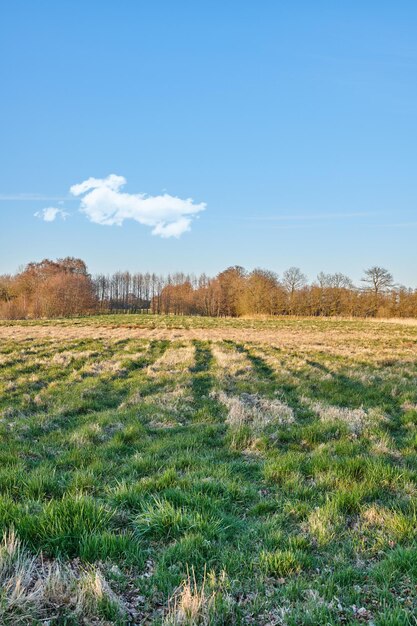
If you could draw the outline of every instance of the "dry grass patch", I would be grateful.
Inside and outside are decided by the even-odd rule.
[[[227,590],[227,578],[224,570],[218,577],[212,572],[207,575],[205,571],[201,585],[197,583],[194,569],[192,571],[173,594],[169,601],[167,613],[163,621],[163,626],[208,626],[213,623],[213,617],[221,611],[225,616],[231,613],[233,605],[233,600]],[[228,621],[224,623],[233,623]]]
[[[147,374],[151,377],[158,377],[165,374],[174,375],[187,371],[194,363],[194,346],[191,344],[187,344],[186,346],[172,347],[165,351],[163,355],[147,368]]]
[[[367,411],[361,407],[354,409],[350,408],[324,404],[302,396],[301,401],[305,404],[319,417],[322,422],[329,422],[340,421],[347,425],[347,426],[352,433],[359,435],[366,426],[369,420],[369,416]]]
[[[293,423],[295,419],[292,408],[287,405],[277,398],[273,399],[269,399],[256,394],[243,393],[238,396],[232,396],[220,391],[214,395],[219,401],[225,405],[228,411],[226,422],[231,426],[238,426],[250,425],[256,431],[260,432],[267,426],[271,424],[281,425]]]
[[[246,378],[250,376],[253,371],[252,365],[246,355],[232,347],[227,347],[216,342],[212,347],[212,354],[216,362],[217,371],[220,378]]]
[[[103,360],[90,364],[86,365],[81,370],[83,374],[92,375],[96,376],[109,373],[115,376],[122,376],[127,373],[127,369],[122,365],[121,361],[115,360]]]
[[[370,531],[374,536],[377,530],[389,539],[394,541],[413,540],[417,533],[417,517],[415,509],[411,512],[405,513],[401,510],[384,507],[376,504],[368,507],[362,511],[360,522],[360,526],[363,531]]]
[[[145,403],[150,404],[155,407],[169,412],[175,415],[179,415],[184,410],[185,406],[190,404],[193,399],[189,389],[184,386],[177,386],[175,389],[161,392],[144,398]]]
[[[77,620],[81,623],[103,626],[109,623],[109,619],[116,619],[123,616],[126,612],[123,602],[111,589],[100,570],[96,568],[84,569],[78,564],[63,564],[58,561],[44,561],[42,556],[34,557],[28,553],[13,531],[4,535],[0,548],[0,623],[5,626],[29,626],[39,622],[46,623],[56,618]]]
[[[328,504],[324,505],[324,506],[315,508],[310,514],[304,526],[305,531],[308,532],[319,546],[329,545],[333,541],[340,535],[344,522],[343,516],[337,512],[335,508]]]

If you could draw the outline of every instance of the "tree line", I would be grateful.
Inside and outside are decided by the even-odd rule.
[[[145,313],[184,315],[222,316],[267,315],[377,317],[417,317],[417,290],[395,284],[392,274],[385,268],[374,266],[365,270],[359,285],[355,285],[350,278],[340,273],[321,273],[310,283],[298,267],[290,267],[280,277],[274,272],[259,268],[249,272],[239,266],[229,267],[214,277],[180,273],[167,274],[119,272],[109,275],[90,276],[84,260],[68,257],[54,261],[47,259],[37,263],[30,263],[17,274],[0,276],[0,318],[15,319],[72,316],[99,313]]]

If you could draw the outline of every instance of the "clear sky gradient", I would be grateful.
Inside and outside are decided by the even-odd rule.
[[[377,263],[390,269],[399,283],[417,287],[417,5],[416,1],[280,2],[273,0],[248,1],[136,0],[3,0],[0,9],[0,272],[13,272],[28,261],[69,255],[83,257],[92,272],[123,269],[164,272],[179,270],[213,274],[231,264],[272,269],[278,272],[297,264],[312,280],[319,271],[342,271],[358,281],[364,268]],[[152,227],[127,219],[112,226],[91,222],[88,215],[79,211],[81,199],[69,193],[70,187],[92,177],[103,179],[113,173],[128,180],[122,191],[130,194],[169,195],[208,205],[191,219],[191,229],[177,238],[152,234]],[[51,206],[69,213],[47,222],[33,215]]]

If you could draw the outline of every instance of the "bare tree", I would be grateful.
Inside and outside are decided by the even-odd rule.
[[[369,311],[372,315],[376,315],[379,308],[381,295],[391,290],[394,286],[393,275],[386,269],[378,266],[374,266],[364,271],[364,276],[361,280],[365,285],[365,291],[372,294],[372,303]]]
[[[319,298],[318,309],[322,315],[340,315],[347,303],[350,294],[354,292],[354,286],[350,278],[343,274],[338,272],[333,274],[328,274],[320,272],[317,277],[319,288]]]
[[[339,272],[332,274],[327,274],[323,272],[320,272],[317,277],[318,282],[321,288],[348,289],[353,289],[354,287],[352,280],[347,276]]]
[[[295,267],[291,267],[283,273],[282,283],[290,295],[294,294],[295,291],[304,287],[307,281],[306,277],[299,268]]]
[[[282,283],[284,288],[288,295],[288,313],[292,315],[296,312],[296,298],[297,292],[305,286],[307,282],[307,278],[306,277],[299,268],[293,266],[286,270],[283,274]]]
[[[394,283],[392,274],[386,269],[378,266],[374,266],[364,271],[364,277],[360,280],[366,284],[366,288],[374,293],[375,297],[378,297],[379,294],[387,291],[393,287]]]

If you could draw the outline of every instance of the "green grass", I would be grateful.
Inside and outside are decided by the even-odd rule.
[[[105,592],[95,591],[91,610],[99,624],[235,624],[334,625],[372,623],[378,626],[417,623],[417,328],[359,321],[272,320],[216,320],[128,315],[36,323],[53,326],[124,325],[169,328],[235,329],[237,336],[211,339],[112,337],[70,339],[52,335],[30,340],[0,337],[0,530],[14,530],[29,555],[70,568],[94,568],[106,582]],[[21,613],[10,605],[9,623],[36,624],[49,617],[55,625],[82,623],[74,605],[62,600],[59,621],[29,603]],[[270,331],[271,341],[247,341],[245,328]],[[0,570],[5,572],[5,557],[0,549]],[[0,605],[8,607],[9,598],[3,593]]]

